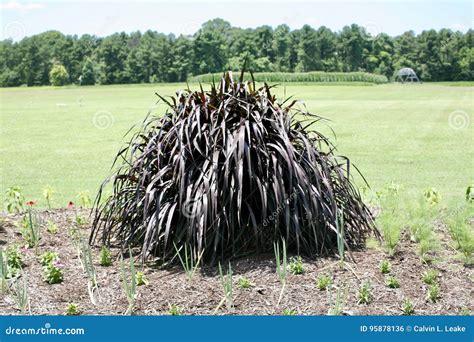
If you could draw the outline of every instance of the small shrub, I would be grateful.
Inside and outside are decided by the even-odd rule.
[[[176,305],[174,304],[170,304],[169,307],[168,311],[167,311],[169,315],[174,316],[180,316],[182,315],[184,310]]]
[[[238,287],[242,289],[247,289],[251,287],[252,285],[249,279],[244,277],[240,277],[238,281]]]
[[[297,310],[291,309],[287,309],[289,308],[282,310],[282,315],[285,316],[294,316],[298,315],[298,314]]]
[[[23,212],[24,208],[24,204],[25,200],[21,190],[22,189],[17,186],[12,186],[5,191],[5,200],[6,210],[10,213],[19,213]]]
[[[437,284],[432,284],[434,285],[430,285],[430,286],[428,289],[426,298],[427,300],[432,302],[433,303],[437,302],[437,301],[439,297],[439,285]]]
[[[57,234],[58,230],[58,227],[56,223],[50,220],[48,220],[46,228],[47,232],[51,234]]]
[[[66,308],[66,315],[71,316],[79,315],[80,313],[79,309],[77,304],[73,303],[68,303],[67,307]]]
[[[149,284],[148,283],[148,281],[145,275],[142,271],[138,271],[136,274],[136,278],[137,286],[141,286]]]
[[[330,285],[332,284],[332,280],[330,276],[322,274],[323,275],[319,275],[316,281],[317,288],[322,291],[325,290],[329,289]]]
[[[380,263],[379,268],[381,273],[383,274],[387,274],[391,272],[391,263],[387,260],[382,260]]]
[[[422,277],[423,282],[428,285],[433,285],[437,283],[437,278],[438,280],[439,273],[437,270],[431,269],[425,272],[424,273]]]
[[[291,258],[289,263],[288,266],[289,271],[293,274],[296,275],[304,274],[305,271],[304,268],[303,264],[302,259],[299,255],[298,257],[295,257]]]
[[[52,263],[56,260],[58,259],[58,254],[57,252],[50,251],[43,253],[40,257],[40,263],[42,266],[46,266]]]
[[[401,226],[400,221],[394,213],[394,210],[390,210],[386,209],[377,218],[376,222],[381,228],[383,239],[384,246],[390,256],[393,256],[399,243],[401,234]]]
[[[402,304],[401,307],[401,308],[403,315],[412,315],[415,313],[415,309],[414,305],[409,299],[405,299]]]
[[[399,282],[395,277],[391,276],[387,278],[386,282],[386,286],[393,289],[401,287]]]
[[[363,283],[359,291],[358,298],[358,304],[370,304],[371,300],[372,302],[371,286],[370,281],[367,281]]]
[[[63,265],[57,260],[56,260],[52,262],[43,267],[44,279],[49,285],[61,283],[63,280],[63,273],[62,269]]]
[[[100,265],[103,266],[109,266],[112,264],[111,253],[109,249],[105,246],[102,246],[99,257],[100,259]]]

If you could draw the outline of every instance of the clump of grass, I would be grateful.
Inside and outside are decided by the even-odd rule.
[[[30,201],[28,204],[27,212],[24,216],[21,223],[21,229],[20,233],[26,242],[29,248],[35,248],[37,254],[37,248],[39,244],[40,239],[41,227],[41,219],[38,213],[33,210],[34,201]]]
[[[136,278],[137,286],[139,286],[148,285],[148,281],[144,273],[145,272],[139,271],[136,274]]]
[[[102,246],[100,251],[99,258],[99,262],[101,266],[105,266],[106,267],[112,265],[111,253],[109,249],[105,246]]]
[[[434,269],[430,269],[430,270],[425,271],[422,277],[423,282],[428,285],[433,285],[437,283],[438,275],[439,277],[439,273],[438,271]]]
[[[401,306],[401,310],[404,316],[405,315],[413,315],[415,312],[415,307],[413,303],[408,299],[405,299],[402,304]]]
[[[387,274],[391,272],[391,263],[387,260],[382,260],[380,263],[379,268],[381,273],[383,274]]]
[[[370,304],[372,301],[373,297],[371,293],[371,285],[370,281],[365,281],[360,288],[358,295],[358,304]]]
[[[228,273],[224,275],[220,263],[219,264],[219,271],[222,288],[223,288],[224,296],[223,300],[225,300],[227,308],[227,309],[231,309],[233,305],[233,288],[232,269],[230,264],[229,262],[229,267],[227,272]]]
[[[53,234],[57,234],[58,230],[58,227],[56,223],[50,220],[48,220],[46,225],[46,229],[48,233]]]
[[[127,298],[128,302],[128,307],[125,313],[125,315],[133,313],[133,309],[135,304],[137,292],[136,291],[137,283],[135,267],[133,257],[130,249],[129,254],[130,257],[128,269],[125,263],[122,255],[120,262],[120,268],[122,280],[122,287],[123,291]]]
[[[322,291],[324,290],[328,290],[332,283],[332,278],[328,275],[324,274],[320,274],[316,280],[316,285],[318,289]]]
[[[298,314],[297,310],[291,309],[286,308],[286,309],[283,310],[282,313],[283,316],[294,316],[298,315]]]
[[[337,233],[335,228],[339,219],[344,225],[344,238],[347,245],[361,245],[371,233],[378,234],[368,207],[363,202],[350,174],[350,163],[335,156],[333,144],[319,132],[309,131],[310,124],[301,122],[301,116],[315,123],[323,119],[300,108],[293,108],[298,102],[279,102],[267,84],[259,88],[253,81],[236,81],[231,73],[226,73],[219,84],[213,84],[210,90],[183,91],[171,100],[160,97],[169,107],[164,115],[149,115],[127,145],[118,154],[116,160],[119,165],[111,179],[113,191],[111,197],[103,198],[109,185],[105,181],[96,200],[91,240],[98,238],[107,241],[114,239],[123,245],[139,247],[143,258],[158,255],[165,260],[174,258],[175,252],[172,241],[181,244],[187,241],[199,254],[204,250],[203,261],[210,262],[234,255],[237,249],[240,253],[270,252],[273,243],[285,238],[288,249],[300,254],[331,253],[337,246]],[[339,216],[336,208],[345,208],[341,211]]]
[[[167,313],[172,316],[179,316],[183,315],[183,309],[174,304],[170,304]]]
[[[399,186],[392,182],[388,187],[378,194],[380,204],[382,208],[381,213],[377,216],[376,221],[381,230],[383,239],[383,245],[390,256],[393,256],[399,243],[402,229],[401,219],[402,213],[400,206],[399,192],[400,188]]]
[[[398,288],[400,287],[400,283],[399,283],[398,279],[393,276],[391,276],[387,278],[386,282],[386,286],[393,289]]]
[[[6,189],[5,194],[5,202],[6,210],[10,213],[20,213],[24,211],[24,205],[25,199],[22,193],[22,191],[20,187],[16,186],[12,186],[12,187]]]
[[[295,275],[299,275],[304,274],[305,271],[304,268],[303,264],[302,259],[299,255],[298,257],[292,257],[288,265],[288,268],[291,273]]]
[[[68,303],[66,307],[66,315],[71,316],[75,316],[80,314],[79,308],[77,304],[73,303]]]
[[[455,247],[462,255],[464,259],[464,263],[467,265],[473,265],[474,241],[474,229],[471,228],[474,221],[474,203],[469,203],[467,202],[462,205],[450,211],[444,219],[450,233],[451,237],[455,243]]]
[[[240,277],[238,280],[238,287],[241,289],[249,289],[252,285],[249,279],[245,277]]]
[[[437,301],[439,297],[439,285],[437,284],[432,284],[428,289],[426,298],[427,300],[432,302],[433,303],[437,302]]]
[[[184,256],[185,257],[181,256],[181,252],[175,244],[174,245],[177,255],[186,274],[189,281],[192,281],[195,273],[201,261],[204,251],[197,253],[197,251],[193,249],[192,245],[188,245],[186,242],[183,249],[184,251]]]
[[[406,211],[408,214],[408,218],[406,224],[408,226],[412,241],[418,242],[418,252],[422,260],[426,262],[431,261],[430,255],[439,249],[439,242],[434,231],[434,222],[438,214],[438,209],[435,205],[428,201],[423,197],[414,202],[406,202]]]

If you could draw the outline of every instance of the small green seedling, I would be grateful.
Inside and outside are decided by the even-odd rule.
[[[136,274],[136,278],[137,286],[139,286],[148,285],[148,281],[144,273],[145,272],[139,271]]]
[[[381,260],[379,268],[381,273],[383,274],[387,274],[391,272],[391,263],[387,260]]]
[[[99,257],[100,259],[100,265],[105,267],[108,266],[112,265],[111,253],[109,249],[105,246],[102,246]]]
[[[71,316],[75,316],[80,314],[80,312],[77,304],[73,303],[69,303],[66,308],[66,315]]]
[[[43,253],[40,257],[40,263],[42,266],[46,266],[52,263],[56,260],[58,259],[58,254],[57,252],[50,251]]]
[[[60,261],[56,260],[52,262],[43,267],[44,279],[47,283],[51,285],[53,284],[57,284],[62,282],[64,277],[62,269],[63,265],[58,262]]]
[[[46,228],[47,232],[51,234],[57,234],[58,230],[58,227],[56,223],[50,220],[47,223]]]
[[[358,304],[370,304],[372,300],[371,287],[370,281],[367,281],[363,283],[359,291],[358,298]]]
[[[238,281],[238,287],[241,289],[247,289],[251,287],[252,285],[249,279],[244,277],[240,277]]]
[[[329,275],[321,274],[323,275],[319,275],[316,281],[317,288],[322,291],[324,290],[328,290],[330,286],[332,283],[332,279]]]
[[[437,284],[432,284],[428,289],[426,299],[431,302],[434,303],[436,303],[439,298],[439,285]]]
[[[176,305],[174,304],[170,304],[169,307],[168,311],[167,311],[169,315],[174,316],[180,316],[182,315],[184,310]]]
[[[296,310],[292,309],[285,309],[282,311],[282,315],[285,316],[294,316],[298,315],[298,312]]]
[[[386,282],[386,286],[393,289],[401,287],[400,286],[399,282],[395,277],[391,276],[389,277],[388,277]]]
[[[433,285],[437,283],[437,278],[438,280],[439,272],[436,270],[433,269],[426,271],[423,275],[422,279],[425,284],[429,285]]]
[[[302,259],[299,255],[298,257],[295,257],[291,258],[289,263],[288,266],[289,271],[294,275],[299,275],[304,274],[305,271],[304,268],[303,264]]]
[[[404,316],[405,315],[412,315],[415,313],[415,309],[414,305],[409,299],[405,299],[402,304],[401,306],[401,310]]]

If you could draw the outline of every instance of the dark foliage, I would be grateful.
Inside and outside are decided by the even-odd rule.
[[[154,255],[164,259],[172,258],[176,252],[174,245],[190,244],[197,254],[204,249],[204,260],[208,261],[216,258],[271,251],[275,242],[285,238],[289,250],[312,256],[332,250],[337,244],[337,235],[342,223],[347,247],[361,244],[368,233],[376,232],[371,215],[349,178],[349,160],[333,155],[334,147],[324,135],[307,129],[323,119],[293,106],[297,101],[278,103],[268,84],[256,90],[255,82],[238,82],[228,72],[217,86],[213,84],[210,91],[181,92],[169,101],[160,97],[170,108],[163,117],[148,116],[142,129],[134,135],[129,145],[119,152],[116,161],[124,162],[115,175],[103,184],[95,204],[92,242],[99,237],[105,245],[115,239],[125,246],[140,246],[143,258]],[[109,180],[113,181],[113,195],[101,202],[103,190]]]

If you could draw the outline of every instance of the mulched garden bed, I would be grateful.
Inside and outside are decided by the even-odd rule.
[[[203,267],[190,282],[180,266],[164,269],[147,264],[143,270],[149,283],[138,287],[138,295],[134,311],[135,315],[166,315],[171,304],[183,309],[183,315],[280,315],[284,309],[296,310],[299,315],[326,315],[336,296],[337,289],[347,290],[347,297],[344,306],[344,315],[399,315],[401,303],[408,298],[414,303],[416,315],[455,315],[474,308],[473,284],[474,276],[472,268],[464,266],[456,251],[449,246],[450,240],[440,225],[436,230],[441,239],[442,246],[433,264],[429,265],[422,262],[416,252],[417,246],[404,237],[395,256],[388,259],[392,265],[391,274],[400,281],[400,289],[390,289],[384,284],[387,276],[380,273],[379,264],[382,259],[387,259],[387,254],[380,248],[352,252],[355,261],[347,261],[343,268],[337,259],[327,257],[314,260],[304,260],[305,273],[301,275],[289,275],[283,297],[278,305],[281,288],[275,269],[275,261],[273,255],[231,261],[234,277],[234,307],[228,310],[224,304],[216,310],[224,296],[217,268]],[[41,216],[45,222],[50,219],[59,226],[58,234],[50,234],[43,229],[39,249],[39,255],[49,250],[58,252],[64,267],[64,280],[61,284],[48,285],[43,279],[42,269],[34,250],[22,248],[25,265],[24,270],[27,274],[31,313],[35,315],[64,315],[68,303],[76,303],[82,315],[123,315],[129,305],[123,291],[118,258],[119,250],[112,248],[113,266],[103,267],[98,264],[99,246],[93,248],[99,288],[100,301],[95,306],[91,303],[87,288],[87,278],[82,268],[69,233],[75,213],[73,209],[42,210]],[[2,247],[12,244],[25,245],[16,225],[20,222],[22,216],[1,214],[0,219],[0,243]],[[435,304],[426,300],[427,285],[422,282],[422,274],[432,267],[440,272],[440,298]],[[20,315],[11,294],[0,294],[0,315]],[[374,300],[368,305],[358,304],[358,291],[362,283],[370,279]],[[334,281],[329,291],[320,291],[316,286],[316,278],[322,273],[332,275]],[[237,284],[238,277],[247,277],[253,286],[248,289],[238,289]],[[87,238],[91,228],[87,224],[79,229]],[[88,216],[85,210],[81,215]]]

